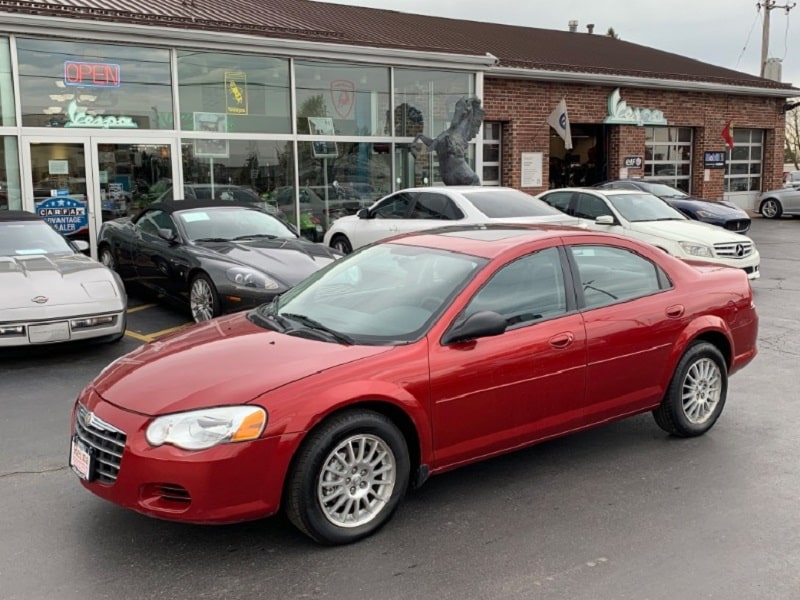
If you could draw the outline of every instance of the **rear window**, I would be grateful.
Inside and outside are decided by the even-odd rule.
[[[468,192],[462,195],[481,212],[489,218],[533,217],[537,216],[560,215],[560,211],[548,205],[542,201],[522,192],[511,190]]]

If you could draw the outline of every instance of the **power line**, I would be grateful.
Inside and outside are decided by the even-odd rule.
[[[737,69],[743,56],[747,48],[754,28],[758,20],[761,15],[760,10],[756,12],[756,16],[752,24],[744,45],[736,63],[736,67]]]

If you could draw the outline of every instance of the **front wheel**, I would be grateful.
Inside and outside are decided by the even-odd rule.
[[[692,437],[702,435],[714,425],[723,410],[727,392],[727,367],[723,356],[715,346],[706,342],[696,342],[687,349],[678,364],[666,393],[660,405],[653,413],[656,422],[664,431],[679,437]]]
[[[311,433],[299,450],[288,478],[285,493],[285,510],[290,521],[304,533],[319,543],[331,545],[352,543],[374,533],[392,516],[407,488],[410,470],[408,449],[403,435],[390,419],[375,411],[357,409],[345,411],[334,416]]]
[[[775,219],[781,217],[782,213],[782,207],[779,201],[771,198],[766,200],[762,203],[760,213],[766,218],[771,219]]]
[[[204,273],[200,273],[193,278],[190,285],[189,301],[191,313],[194,321],[198,323],[209,320],[221,314],[221,306],[217,291],[211,279]]]
[[[334,249],[346,255],[352,253],[353,249],[351,243],[345,235],[340,234],[336,234],[332,239],[329,245]]]
[[[117,266],[116,261],[114,255],[109,246],[104,245],[99,248],[99,256],[100,262],[108,268],[115,271],[117,270]]]

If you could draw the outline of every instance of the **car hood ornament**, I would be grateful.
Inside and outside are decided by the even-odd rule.
[[[34,303],[41,304],[47,303],[50,299],[48,297],[41,295],[39,295],[34,297],[33,296],[32,300]]]

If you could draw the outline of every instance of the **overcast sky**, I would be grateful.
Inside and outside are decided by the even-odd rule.
[[[594,23],[596,33],[604,33],[612,26],[622,40],[686,56],[727,68],[758,75],[764,10],[758,11],[754,0],[597,0],[324,0],[331,2],[454,18],[513,24],[530,27],[566,30],[568,21],[574,19],[579,22],[579,30],[585,32],[587,24]],[[800,88],[800,4],[788,13],[778,7],[770,11],[770,33],[769,56],[783,59],[783,80]],[[777,0],[776,5],[792,4],[794,0]]]

